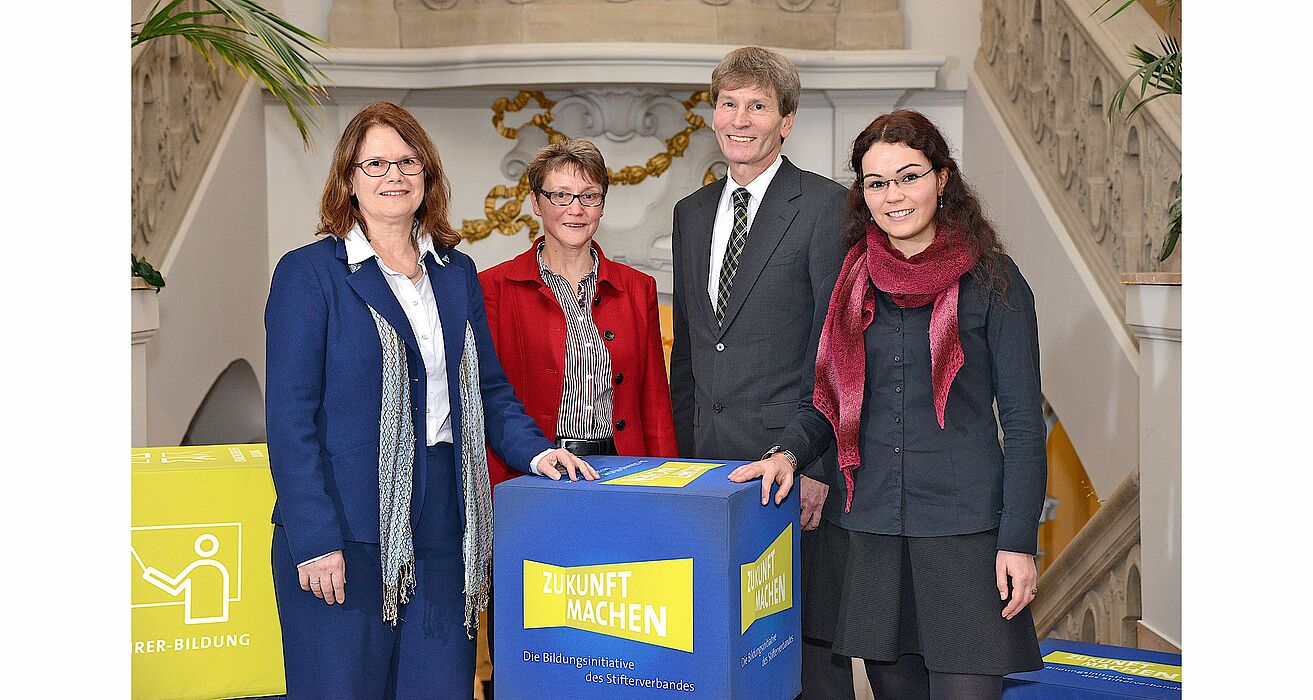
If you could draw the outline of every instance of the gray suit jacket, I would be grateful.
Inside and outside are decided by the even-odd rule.
[[[841,226],[845,188],[827,178],[799,169],[785,158],[765,194],[750,229],[731,290],[722,327],[717,325],[707,291],[714,219],[726,178],[707,185],[680,201],[675,207],[673,227],[674,295],[673,307],[674,341],[671,358],[671,394],[680,456],[708,459],[756,459],[777,440],[798,406],[805,374],[814,372],[816,347],[824,314],[813,313],[830,302],[824,282],[838,270],[844,255]],[[803,467],[805,475],[831,482],[825,475],[834,468],[832,452]]]

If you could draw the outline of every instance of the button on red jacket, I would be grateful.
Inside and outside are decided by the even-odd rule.
[[[610,353],[613,379],[613,437],[619,455],[675,457],[676,447],[667,377],[661,340],[655,281],[652,277],[620,263],[609,261],[594,241],[599,262],[596,300],[592,308],[594,322]],[[538,269],[536,240],[526,253],[479,273],[495,349],[503,368],[524,408],[549,439],[555,440],[564,376],[566,332],[564,313],[552,291],[542,280]],[[489,468],[492,485],[521,474],[525,464],[510,468],[489,451]]]

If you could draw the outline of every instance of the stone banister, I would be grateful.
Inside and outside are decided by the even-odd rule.
[[[1139,469],[1130,474],[1043,574],[1038,585],[1041,592],[1032,605],[1036,631],[1040,638],[1052,636],[1074,640],[1137,647],[1138,624],[1141,616],[1140,591],[1140,540]]]
[[[166,36],[135,46],[132,57],[132,187],[131,192],[132,252],[161,267],[177,234],[244,85],[242,78],[216,56],[212,67],[200,53],[180,39]],[[200,10],[203,3],[191,0],[184,4],[187,10]]]
[[[1166,262],[1158,262],[1168,221],[1168,209],[1180,187],[1181,157],[1181,104],[1176,95],[1154,100],[1128,121],[1118,114],[1110,121],[1105,112],[1115,90],[1133,71],[1126,56],[1133,44],[1157,51],[1160,28],[1138,4],[1104,24],[1091,16],[1099,0],[983,0],[981,46],[974,65],[976,74],[1014,136],[1063,225],[1067,227],[1112,308],[1125,308],[1120,276],[1124,272],[1180,271],[1182,245]],[[1126,97],[1126,112],[1136,103],[1138,80]]]

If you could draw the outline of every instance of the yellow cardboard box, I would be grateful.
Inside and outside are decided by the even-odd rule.
[[[133,449],[132,454],[132,530],[131,537],[132,697],[139,700],[235,698],[284,694],[285,685],[281,639],[270,569],[271,515],[274,497],[266,446],[261,444]]]

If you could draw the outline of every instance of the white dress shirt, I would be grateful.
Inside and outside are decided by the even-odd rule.
[[[439,442],[453,442],[447,372],[447,360],[436,299],[425,267],[420,265],[421,275],[417,281],[411,282],[406,273],[390,270],[379,257],[378,265],[409,321],[421,354],[426,376],[426,445],[431,446]],[[365,261],[378,255],[357,225],[349,233],[345,241],[348,263],[353,264]],[[436,255],[430,236],[423,235],[418,238],[419,260],[429,255],[439,267],[446,264]]]
[[[749,184],[744,185],[736,182],[732,174],[728,174],[718,205],[713,226],[711,245],[710,272],[707,282],[708,294],[713,308],[717,305],[719,290],[719,277],[732,230],[734,218],[732,193],[740,187],[746,188],[751,196],[748,205],[747,224],[750,230],[758,209],[766,191],[782,163],[782,155],[777,155],[775,161]]]

